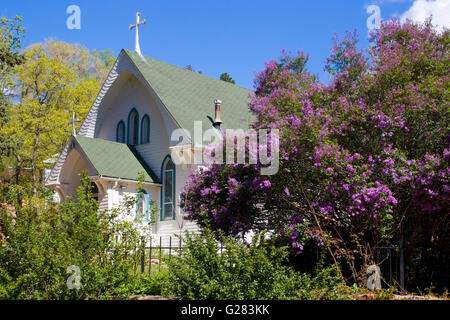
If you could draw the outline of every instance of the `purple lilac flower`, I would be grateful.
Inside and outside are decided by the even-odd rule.
[[[264,180],[263,182],[263,186],[266,188],[270,188],[271,186],[271,182],[268,180]]]
[[[287,196],[289,197],[290,196],[290,192],[288,188],[289,187],[285,187],[284,191]]]

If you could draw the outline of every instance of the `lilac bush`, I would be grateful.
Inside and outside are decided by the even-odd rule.
[[[325,69],[333,76],[329,85],[322,84],[306,70],[307,56],[300,52],[294,57],[284,53],[279,60],[266,63],[266,68],[255,77],[255,91],[248,108],[257,116],[252,128],[279,129],[281,133],[280,150],[280,171],[274,176],[260,176],[256,165],[213,165],[197,174],[192,175],[186,190],[186,211],[203,225],[235,235],[253,229],[269,229],[280,239],[288,240],[293,253],[300,254],[308,244],[327,248],[334,261],[344,257],[355,279],[359,277],[355,257],[386,241],[396,244],[401,237],[406,241],[408,261],[412,264],[408,275],[418,283],[429,283],[438,277],[444,277],[448,288],[448,276],[450,203],[450,97],[449,29],[437,33],[429,21],[421,25],[408,22],[402,24],[394,20],[382,24],[372,35],[372,45],[365,51],[357,49],[358,40],[356,33],[348,33],[341,41],[337,36]],[[448,266],[438,270],[437,264]]]
[[[196,220],[199,225],[215,231],[219,231],[235,236],[244,234],[252,229],[264,230],[266,226],[267,213],[262,204],[270,195],[271,183],[266,177],[260,175],[259,170],[261,166],[259,163],[255,165],[244,164],[226,165],[214,163],[207,167],[202,166],[189,176],[185,187],[182,191],[182,205],[185,211],[189,213],[189,219]],[[226,150],[224,139],[224,150]]]

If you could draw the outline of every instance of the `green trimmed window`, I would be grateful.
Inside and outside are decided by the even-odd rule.
[[[125,143],[125,124],[123,120],[120,120],[118,124],[117,123],[116,134],[116,141],[121,143]]]
[[[174,219],[175,215],[175,187],[175,167],[170,156],[171,155],[167,155],[163,161],[162,165],[161,174],[162,181],[163,185],[162,190],[162,199],[161,203],[162,209],[161,220],[170,220]]]
[[[146,114],[145,114],[142,119],[141,124],[141,144],[142,144],[150,142],[150,119],[148,115]]]
[[[130,112],[128,118],[128,136],[127,143],[130,145],[136,145],[140,142],[138,141],[139,137],[139,115],[136,109],[133,108]]]

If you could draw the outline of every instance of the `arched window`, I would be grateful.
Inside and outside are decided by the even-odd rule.
[[[147,143],[149,142],[150,132],[150,119],[148,115],[147,114],[143,116],[141,124],[141,144]]]
[[[121,143],[125,143],[125,126],[124,121],[120,120],[118,124],[116,130],[116,141]]]
[[[137,220],[145,216],[145,218],[148,222],[149,218],[149,197],[148,193],[144,190],[140,190],[137,196],[136,201],[136,217],[135,219]]]
[[[136,145],[140,142],[138,142],[139,132],[139,116],[137,110],[133,108],[130,112],[128,118],[128,136],[127,143],[131,145]]]
[[[162,164],[161,175],[163,185],[162,190],[161,205],[162,209],[161,220],[169,220],[174,219],[175,215],[174,197],[175,189],[175,167],[169,154],[164,159]]]

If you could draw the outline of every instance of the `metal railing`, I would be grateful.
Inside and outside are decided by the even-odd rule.
[[[178,256],[182,251],[185,247],[183,245],[183,239],[179,237],[168,236],[168,241],[163,241],[163,237],[161,235],[156,242],[150,240],[150,245],[145,247],[141,255],[140,264],[140,269],[141,273],[145,273],[146,266],[148,266],[148,271],[149,275],[152,271],[152,264],[158,264],[157,268],[158,272],[161,271],[162,260],[166,259],[170,261],[173,256]],[[221,255],[225,248],[223,243],[219,243],[219,250]]]
[[[403,244],[401,241],[398,246],[391,245],[379,246],[374,247],[374,257],[376,265],[380,267],[382,285],[390,287],[394,285],[399,287],[403,294],[405,286],[404,279],[404,269],[403,248]],[[183,243],[183,239],[180,237],[174,237],[170,236],[166,237],[166,241],[163,241],[163,236],[161,236],[155,240],[157,241],[150,241],[150,245],[145,247],[141,255],[140,268],[140,273],[145,273],[146,266],[149,266],[147,271],[150,275],[152,271],[152,265],[156,264],[158,272],[161,271],[161,267],[163,259],[171,260],[172,256],[177,256],[182,253],[184,248]],[[219,246],[220,255],[225,248],[222,242]]]
[[[390,244],[385,246],[378,246],[374,247],[374,257],[376,265],[380,266],[381,277],[382,283],[386,286],[390,287],[394,285],[400,288],[402,294],[405,288],[404,275],[405,268],[404,267],[404,252],[403,243],[401,240],[399,244],[400,245],[396,246]]]

